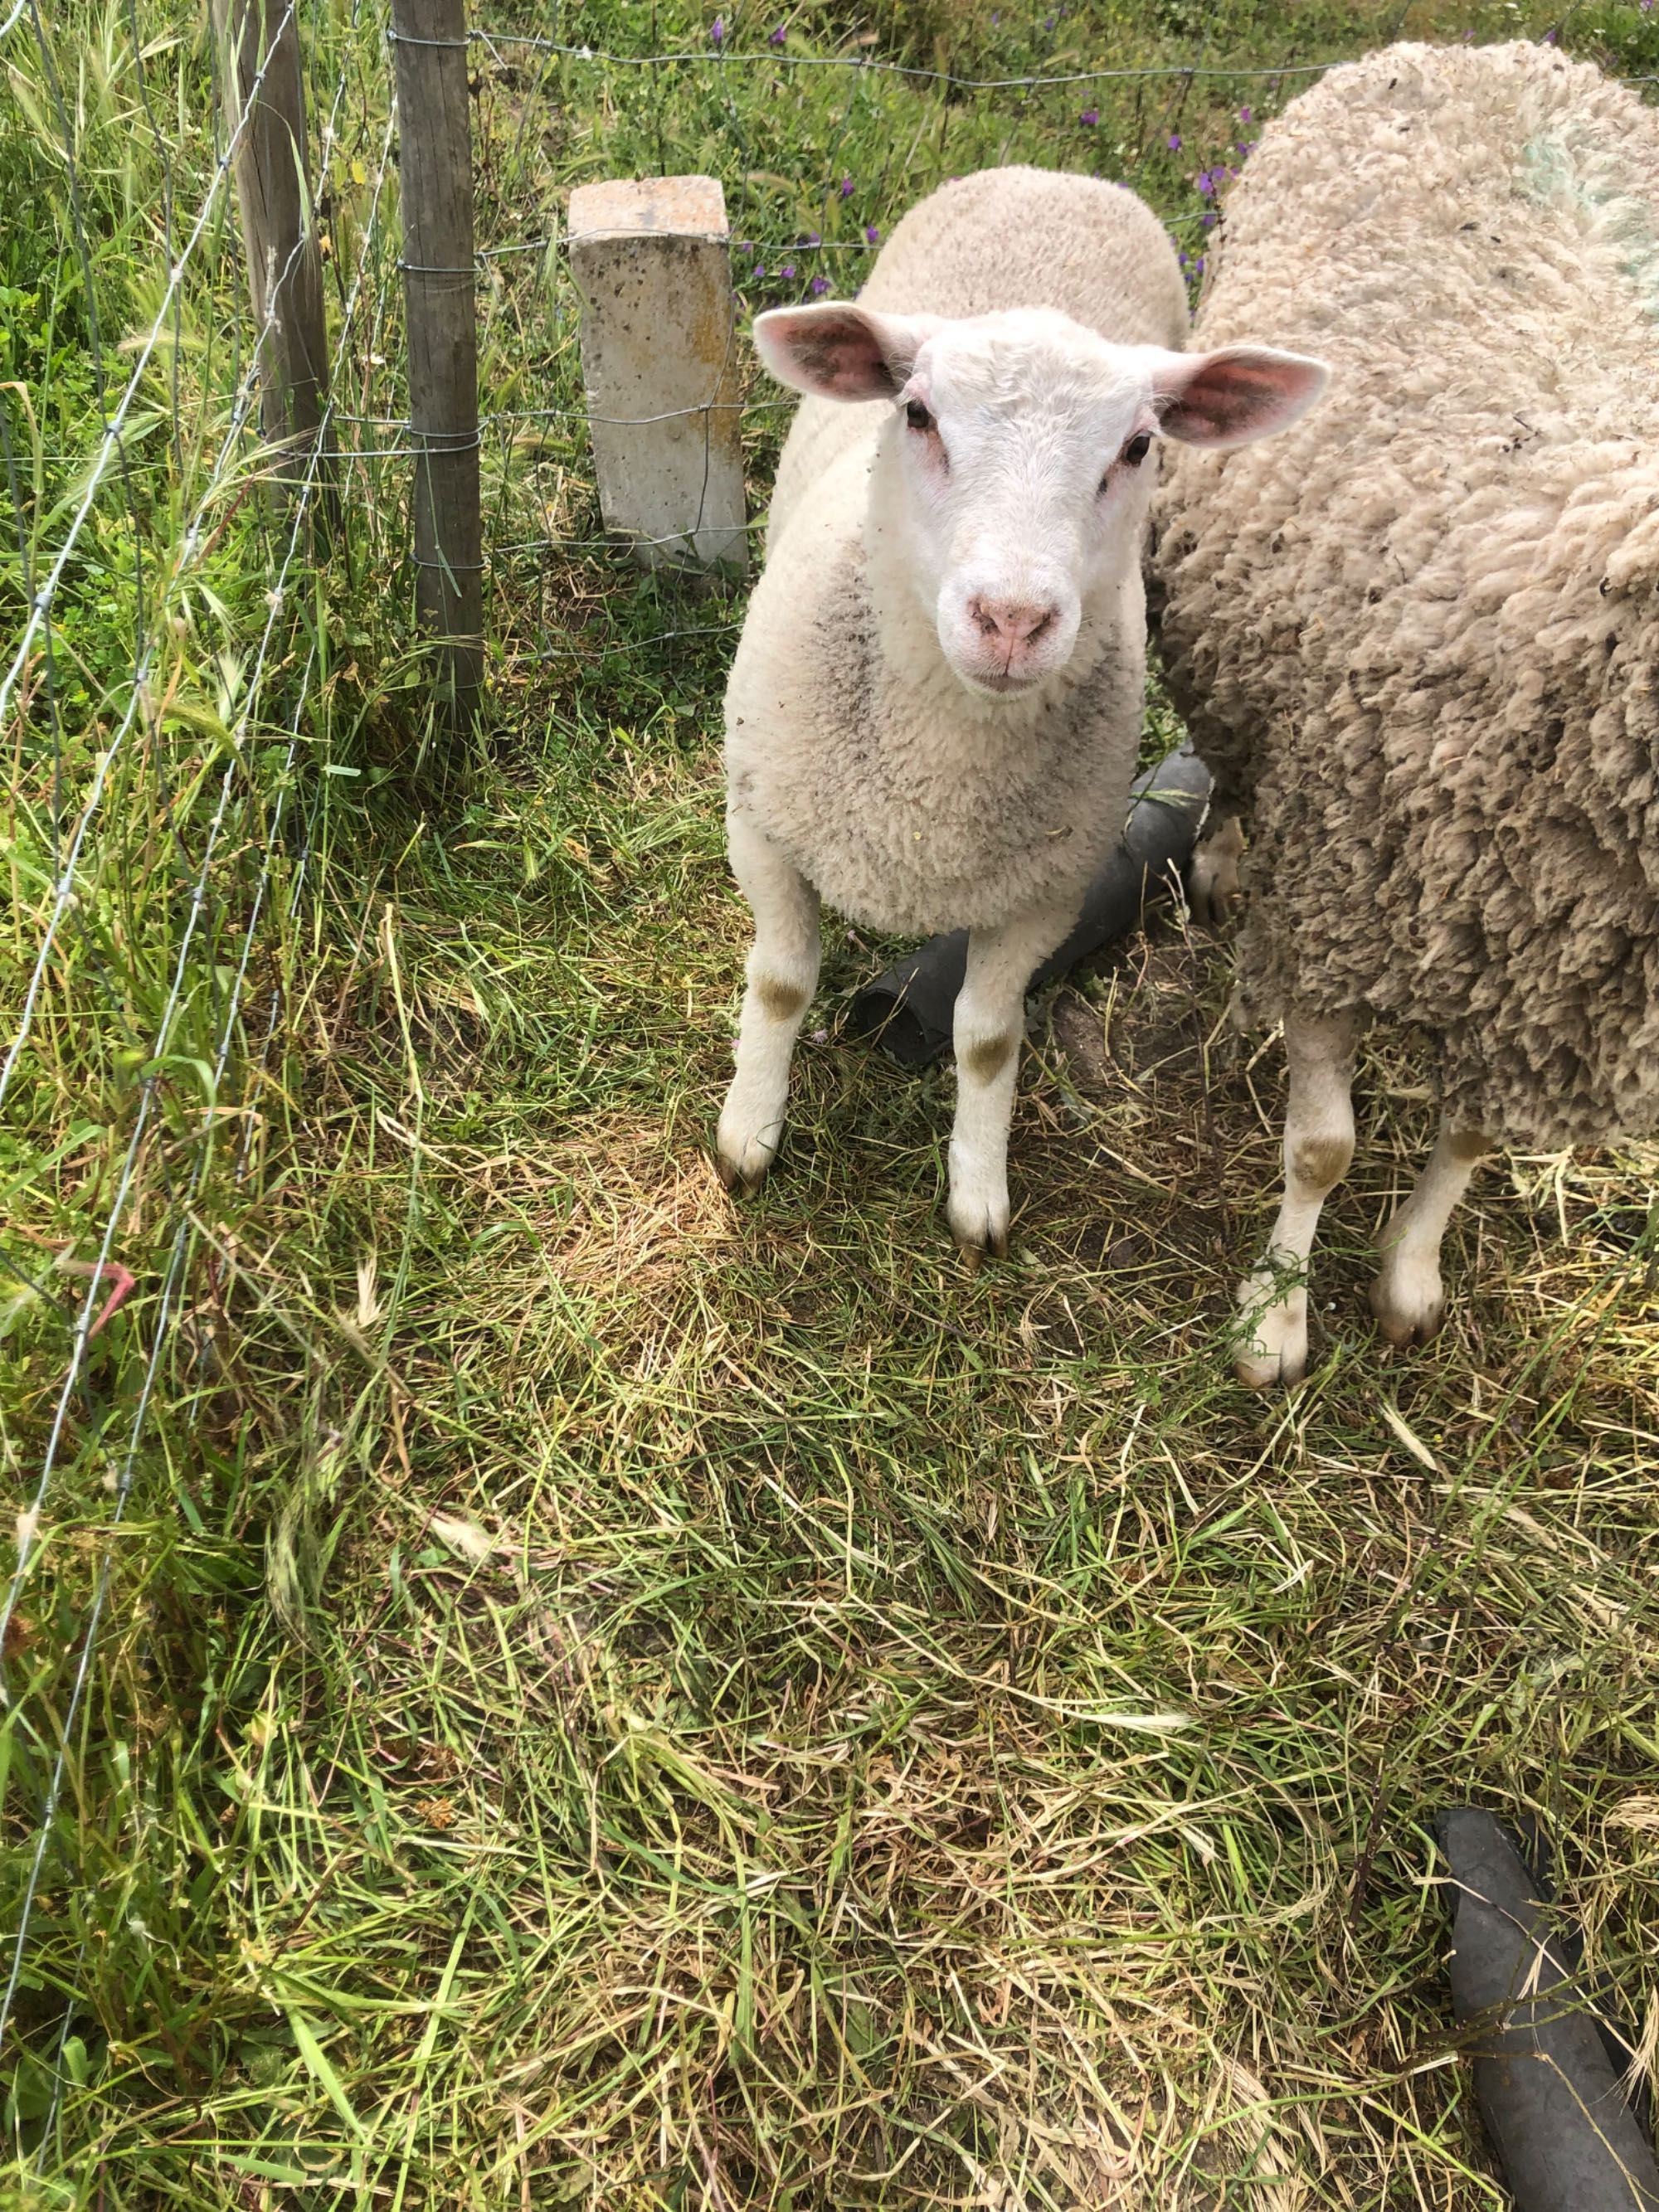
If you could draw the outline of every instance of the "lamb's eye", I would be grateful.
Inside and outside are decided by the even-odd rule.
[[[905,412],[907,423],[912,429],[921,432],[927,432],[933,428],[933,418],[927,409],[920,400],[913,399],[907,404]]]
[[[1152,443],[1152,433],[1142,431],[1133,434],[1122,449],[1121,459],[1129,466],[1138,466],[1146,457]]]

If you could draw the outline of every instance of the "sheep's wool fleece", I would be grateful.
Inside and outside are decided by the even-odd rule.
[[[1228,454],[1180,454],[1154,512],[1166,663],[1199,750],[1252,830],[1239,975],[1246,1008],[1259,1018],[1366,1007],[1438,1034],[1448,1113],[1503,1140],[1547,1147],[1649,1133],[1659,1117],[1659,117],[1622,88],[1546,46],[1437,49],[1407,44],[1331,72],[1267,131],[1228,206],[1196,328],[1207,347],[1249,335],[1328,359],[1334,373],[1325,401],[1291,434]]]
[[[1131,556],[1106,602],[1089,607],[1072,663],[1028,701],[976,701],[945,664],[933,620],[904,573],[896,517],[882,507],[872,475],[881,437],[898,434],[898,413],[889,400],[853,404],[811,397],[801,403],[781,459],[766,554],[727,690],[726,754],[730,804],[761,828],[832,904],[854,919],[896,933],[997,926],[1021,909],[1080,901],[1088,881],[1121,829],[1143,708],[1145,615],[1139,564]],[[882,312],[969,317],[1024,306],[1054,308],[1116,342],[1182,346],[1188,313],[1176,257],[1160,222],[1130,191],[1081,177],[1012,167],[945,185],[907,214],[882,249],[859,303]]]

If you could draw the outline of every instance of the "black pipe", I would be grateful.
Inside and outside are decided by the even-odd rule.
[[[1439,1815],[1433,1828],[1449,1866],[1454,1922],[1450,1976],[1455,2017],[1477,2027],[1470,2041],[1477,2101],[1513,2194],[1516,2212],[1659,2212],[1659,2165],[1625,2095],[1613,2057],[1620,2042],[1595,2013],[1573,1974],[1572,1944],[1553,1930],[1544,1910],[1547,1885],[1534,1876],[1491,1814],[1460,1807]]]
[[[1066,973],[1081,959],[1135,927],[1150,893],[1167,884],[1170,869],[1182,870],[1192,850],[1210,788],[1209,772],[1186,745],[1134,781],[1124,836],[1090,886],[1074,931],[1030,979],[1033,990]],[[964,976],[969,932],[958,931],[935,938],[856,993],[849,1010],[848,1026],[854,1035],[875,1036],[890,1056],[906,1066],[921,1067],[939,1058],[951,1047],[953,1006]]]

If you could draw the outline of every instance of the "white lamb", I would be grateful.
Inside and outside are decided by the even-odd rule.
[[[1182,458],[1158,501],[1164,647],[1171,682],[1224,805],[1246,805],[1253,834],[1238,981],[1247,1009],[1284,1022],[1290,1079],[1284,1201],[1262,1261],[1243,1287],[1244,1380],[1297,1380],[1308,1358],[1305,1273],[1321,1205],[1352,1158],[1351,1070],[1358,1020],[1368,1013],[1415,1025],[1437,1040],[1443,1115],[1438,1143],[1414,1190],[1388,1227],[1371,1304],[1393,1342],[1427,1338],[1443,1312],[1440,1243],[1480,1157],[1504,1141],[1550,1149],[1649,1133],[1659,1119],[1659,114],[1552,46],[1403,46],[1331,72],[1268,128],[1228,207],[1198,326],[1212,343],[1261,319],[1333,362],[1332,397],[1303,431],[1258,455]],[[1225,896],[1232,854],[1211,854],[1210,896]]]
[[[880,254],[860,301],[778,310],[757,319],[755,342],[772,374],[805,393],[781,458],[766,552],[726,693],[727,849],[757,922],[732,1084],[719,1124],[717,1159],[729,1188],[752,1189],[776,1155],[793,1044],[818,978],[820,895],[860,924],[893,933],[970,930],[967,970],[953,1021],[959,1098],[950,1152],[950,1223],[964,1251],[1007,1249],[1006,1150],[1027,981],[1073,925],[1086,885],[1122,828],[1142,713],[1145,618],[1140,561],[1158,436],[1231,447],[1287,426],[1315,400],[1325,380],[1319,362],[1246,344],[1186,355],[1187,304],[1174,252],[1155,216],[1127,190],[1070,175],[1009,167],[948,184],[905,216]]]

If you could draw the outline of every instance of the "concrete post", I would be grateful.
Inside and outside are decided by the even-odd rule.
[[[720,184],[709,177],[610,180],[574,189],[570,199],[568,246],[572,270],[583,301],[581,351],[600,503],[605,527],[633,538],[643,565],[715,568],[742,574],[748,564],[728,231]]]

